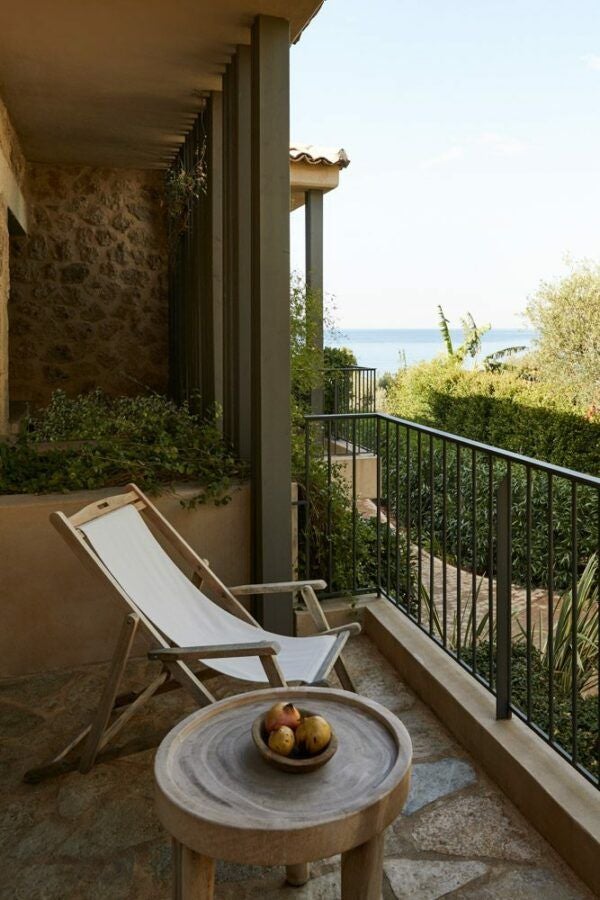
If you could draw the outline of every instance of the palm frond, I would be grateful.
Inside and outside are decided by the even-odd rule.
[[[484,368],[488,371],[498,371],[502,366],[506,360],[508,358],[524,351],[528,349],[526,345],[516,345],[501,349],[485,356],[483,360]]]
[[[558,684],[567,692],[571,691],[574,666],[576,675],[578,693],[582,694],[597,688],[598,682],[597,660],[598,656],[599,624],[597,611],[598,597],[598,554],[593,554],[588,561],[578,581],[576,595],[576,610],[573,609],[573,592],[569,589],[559,598],[555,606],[555,611],[558,615],[552,628],[552,656],[553,676]],[[543,650],[544,663],[550,667],[550,643],[547,638]]]
[[[442,306],[438,304],[438,312],[439,316],[438,318],[440,331],[449,357],[454,356],[454,348],[449,327],[450,323],[444,313]]]
[[[481,348],[481,337],[491,329],[491,325],[477,326],[471,313],[467,313],[465,318],[461,320],[464,338],[462,343],[456,354],[460,356],[461,360],[469,356],[475,359]]]

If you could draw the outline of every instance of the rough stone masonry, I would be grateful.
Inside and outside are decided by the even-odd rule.
[[[29,164],[27,179],[29,235],[11,239],[9,322],[9,380],[11,401],[47,404],[53,389],[63,388],[72,394],[98,387],[112,394],[137,394],[148,388],[161,392],[166,391],[168,323],[167,276],[167,248],[161,172]]]

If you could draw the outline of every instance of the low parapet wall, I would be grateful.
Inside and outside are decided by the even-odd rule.
[[[49,522],[49,514],[58,509],[70,515],[87,504],[116,492],[111,489],[58,495],[33,496],[29,495],[0,496],[0,677],[28,674],[106,660],[111,657],[125,611],[107,588],[85,568]],[[189,486],[152,498],[162,513],[226,583],[237,584],[250,582],[250,486],[243,485],[233,491],[231,502],[224,506],[202,505],[194,509],[183,509],[179,500],[194,494],[194,488]]]
[[[388,601],[382,599],[365,607],[364,620],[365,631],[402,677],[481,765],[524,815],[594,892],[594,896],[600,896],[600,823],[598,791],[518,718],[495,720],[495,699],[412,622]]]

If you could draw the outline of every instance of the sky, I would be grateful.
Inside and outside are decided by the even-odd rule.
[[[340,187],[325,196],[324,280],[326,294],[334,294],[337,322],[341,328],[436,328],[438,303],[454,325],[469,310],[477,321],[499,327],[525,327],[524,308],[541,281],[554,279],[568,272],[568,259],[600,259],[600,2],[589,0],[328,0],[291,51],[291,140],[346,148],[352,164],[340,174]],[[292,268],[302,274],[304,266],[304,210],[292,213]]]

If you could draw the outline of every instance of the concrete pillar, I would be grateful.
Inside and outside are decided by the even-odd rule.
[[[315,349],[319,351],[321,358],[321,370],[323,366],[323,349],[324,345],[323,322],[323,192],[318,190],[308,190],[305,194],[305,242],[306,284],[307,292],[311,298],[311,304],[308,313],[312,319],[310,331]],[[323,413],[323,386],[321,382],[311,393],[311,407],[313,414]]]
[[[255,579],[262,582],[284,581],[292,577],[291,548],[290,375],[289,328],[290,256],[289,220],[290,177],[289,166],[289,21],[274,17],[257,16],[252,31],[251,56],[251,203],[252,223],[251,246],[252,289],[251,296],[252,330],[251,360],[252,394],[252,475]],[[290,635],[293,631],[292,597],[257,598],[256,612],[266,628]]]

